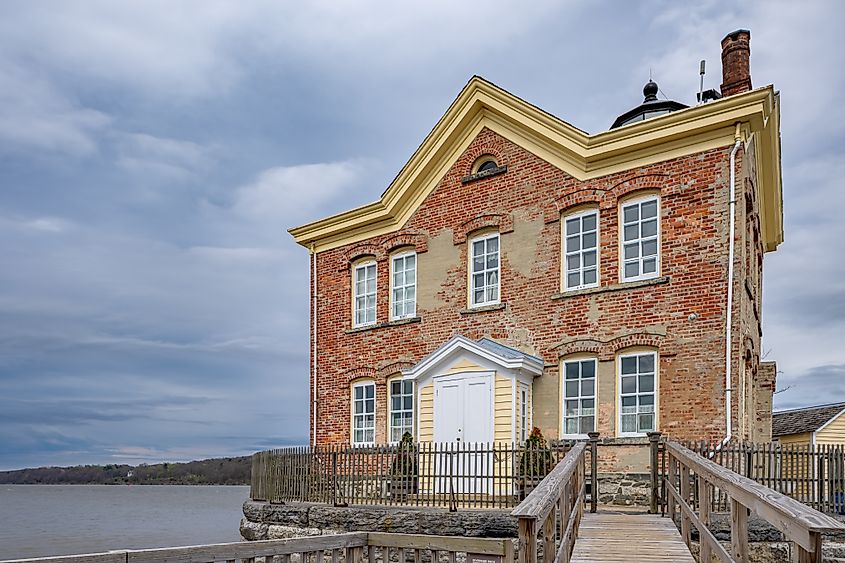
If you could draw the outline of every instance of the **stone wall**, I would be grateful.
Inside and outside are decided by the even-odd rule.
[[[473,537],[517,537],[517,522],[509,514],[510,510],[463,510],[451,513],[447,509],[382,507],[336,507],[311,503],[301,503],[280,505],[248,500],[243,505],[244,516],[240,526],[241,535],[247,540],[277,539],[309,535],[321,535],[354,531],[368,531]]]
[[[651,493],[650,480],[650,475],[641,473],[609,473],[598,475],[598,502],[604,505],[633,506],[648,507]]]

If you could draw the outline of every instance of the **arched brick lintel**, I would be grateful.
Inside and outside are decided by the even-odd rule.
[[[621,181],[614,185],[606,192],[608,197],[612,198],[613,202],[607,201],[608,207],[614,207],[619,200],[640,191],[644,191],[655,190],[662,193],[670,182],[671,176],[667,174],[646,174],[631,177]]]
[[[347,269],[348,265],[355,261],[368,256],[372,256],[377,262],[382,260],[387,256],[382,246],[369,243],[363,243],[355,246],[347,251],[344,256],[346,264],[343,269]]]
[[[486,142],[473,146],[466,151],[462,158],[464,160],[465,174],[471,174],[473,165],[481,156],[488,155],[493,156],[498,166],[506,165],[499,147],[495,143]]]
[[[413,247],[418,254],[427,252],[428,248],[426,235],[417,233],[400,233],[385,240],[381,245],[383,253],[387,255],[396,250],[403,247]]]
[[[664,335],[653,333],[642,332],[623,335],[606,341],[586,338],[576,338],[559,344],[553,348],[559,359],[574,354],[585,353],[597,356],[599,361],[612,361],[619,352],[627,348],[640,346],[652,348],[665,352],[670,352],[661,348],[665,339]]]
[[[377,371],[371,367],[359,367],[348,370],[344,373],[343,378],[345,380],[347,387],[349,387],[358,380],[367,379],[371,379],[375,381],[377,377]]]
[[[465,243],[472,233],[481,229],[495,227],[501,233],[508,233],[513,231],[513,220],[511,214],[485,214],[474,218],[467,221],[455,230],[453,237],[453,244],[458,245]]]

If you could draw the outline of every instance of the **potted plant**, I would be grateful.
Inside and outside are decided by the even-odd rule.
[[[525,498],[533,490],[552,469],[553,463],[551,451],[539,428],[534,427],[526,441],[521,456],[519,467],[520,497]]]
[[[391,467],[390,475],[391,473],[390,488],[391,494],[394,498],[401,499],[417,492],[418,482],[418,459],[416,447],[412,436],[409,432],[405,432],[397,445]]]

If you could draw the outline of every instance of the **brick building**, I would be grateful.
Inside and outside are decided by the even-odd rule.
[[[751,89],[749,31],[736,31],[722,40],[723,84],[709,102],[690,107],[656,98],[655,84],[646,84],[644,104],[622,115],[610,130],[590,135],[478,77],[473,77],[377,202],[290,230],[296,241],[312,252],[311,443],[373,444],[398,440],[406,430],[419,441],[520,441],[534,425],[549,438],[582,436],[595,428],[605,436],[636,437],[656,429],[680,438],[769,440],[771,431],[771,401],[776,369],[760,361],[762,256],[782,243],[779,98],[772,86]]]

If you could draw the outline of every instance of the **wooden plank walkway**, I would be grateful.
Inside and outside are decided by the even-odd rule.
[[[583,517],[570,563],[614,562],[639,563],[696,563],[673,522],[659,515],[628,513],[612,511],[601,511],[596,513],[585,513]]]

